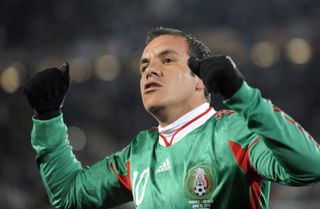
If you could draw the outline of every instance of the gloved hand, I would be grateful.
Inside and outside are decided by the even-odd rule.
[[[50,68],[40,72],[34,75],[26,84],[23,91],[35,113],[35,118],[42,120],[50,119],[57,116],[61,113],[61,109],[63,105],[64,99],[70,85],[70,81],[69,66],[67,62],[59,68]]]
[[[200,61],[193,57],[189,58],[188,64],[193,73],[195,73],[198,77],[202,79],[209,92],[220,93],[225,99],[229,98],[240,89],[244,80],[243,76],[238,70],[236,66],[232,60],[229,56],[221,55],[223,56],[213,56]]]

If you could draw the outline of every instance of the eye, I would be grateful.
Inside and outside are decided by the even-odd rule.
[[[165,64],[169,64],[174,62],[174,60],[169,58],[165,58],[163,62]]]
[[[145,63],[145,65],[141,65],[140,68],[140,72],[143,73],[146,71],[147,66],[148,67]]]

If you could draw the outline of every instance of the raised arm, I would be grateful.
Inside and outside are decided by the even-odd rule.
[[[249,163],[243,167],[254,169],[259,174],[269,180],[291,185],[303,185],[320,180],[320,147],[308,133],[298,123],[269,101],[261,97],[260,92],[256,89],[251,88],[245,81],[243,77],[229,56],[216,56],[200,61],[193,59],[189,59],[189,66],[204,82],[209,90],[219,93],[224,97],[224,103],[233,110],[237,112],[241,117],[231,123],[231,130],[236,130],[230,139],[239,137],[239,135],[247,135],[251,142],[243,146],[241,143],[231,145],[236,153],[239,149],[242,153],[238,154],[248,155],[247,157],[241,158],[239,157],[239,163]],[[246,158],[248,162],[240,162]]]
[[[121,183],[119,176],[127,176],[128,171],[126,165],[130,152],[130,146],[118,153],[105,158],[90,167],[83,167],[73,154],[71,146],[69,144],[67,133],[67,128],[63,121],[63,117],[61,111],[62,105],[70,84],[69,66],[66,64],[59,68],[50,68],[38,73],[29,80],[25,87],[24,92],[35,114],[33,118],[33,127],[31,139],[32,145],[36,152],[36,161],[41,174],[42,179],[52,205],[58,208],[83,208],[84,206],[91,205],[98,207],[105,206],[110,207],[132,200],[130,186]]]
[[[229,99],[224,101],[226,105],[235,111],[241,116],[243,120],[234,123],[233,126],[236,126],[244,120],[246,128],[255,134],[254,140],[248,147],[248,151],[250,162],[254,169],[261,175],[270,180],[284,184],[291,185],[305,185],[320,180],[320,146],[315,141],[310,134],[305,131],[303,127],[268,100],[261,97],[260,92],[244,83],[239,91]]]

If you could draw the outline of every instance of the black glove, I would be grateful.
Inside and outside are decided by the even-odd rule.
[[[209,92],[219,93],[226,99],[231,97],[235,93],[239,90],[244,80],[243,76],[238,70],[236,66],[230,57],[222,55],[223,56],[213,56],[200,61],[193,57],[189,58],[188,64],[193,73],[195,73],[198,77],[202,79]]]
[[[59,68],[50,68],[40,72],[34,75],[26,84],[23,91],[35,113],[35,118],[39,119],[44,120],[50,119],[57,116],[61,113],[61,110],[65,96],[69,88],[70,84],[69,66],[67,62]]]

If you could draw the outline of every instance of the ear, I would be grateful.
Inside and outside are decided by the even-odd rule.
[[[199,91],[204,91],[205,90],[205,86],[203,82],[200,78],[197,77],[196,86],[196,90]]]

